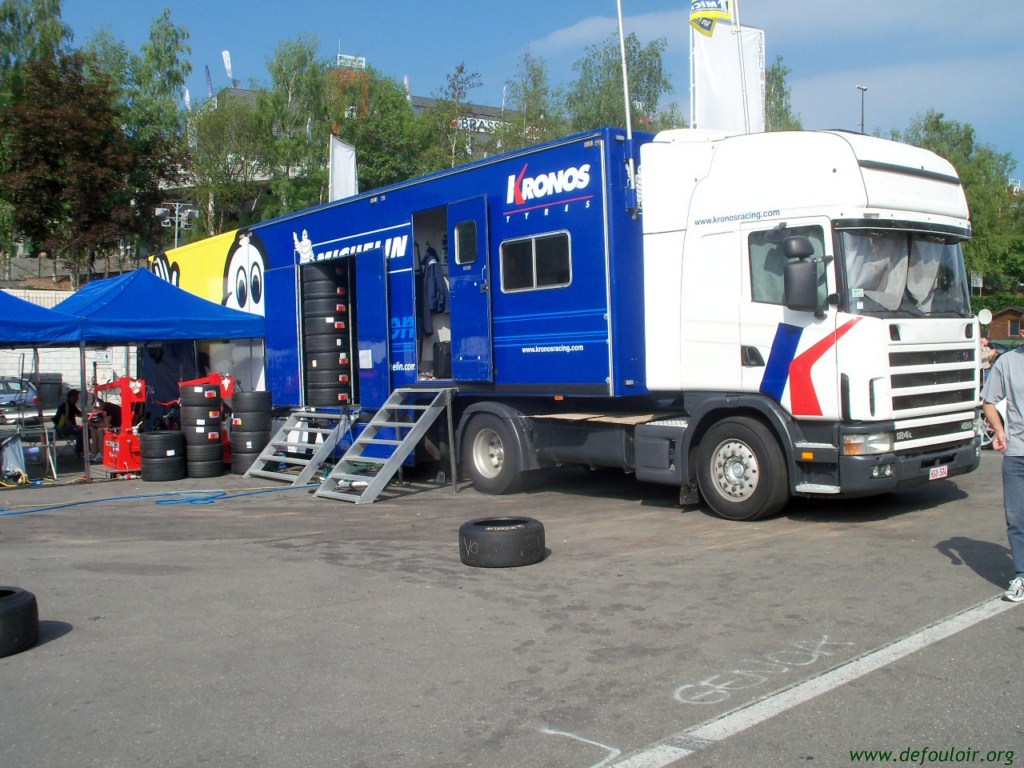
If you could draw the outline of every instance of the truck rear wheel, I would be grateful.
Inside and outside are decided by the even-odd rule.
[[[702,439],[698,452],[698,484],[702,495],[708,505],[717,515],[730,520],[755,520],[776,514],[784,508],[789,498],[788,478],[785,461],[780,447],[768,428],[756,420],[745,417],[726,418],[713,426]]]
[[[463,466],[475,488],[484,493],[497,495],[515,492],[522,486],[524,480],[511,430],[503,420],[491,414],[480,414],[473,417],[466,428],[462,444],[462,458]]]

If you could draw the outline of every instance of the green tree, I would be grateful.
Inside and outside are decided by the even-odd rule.
[[[0,0],[0,78],[7,80],[8,76],[31,60],[55,59],[58,51],[70,44],[72,37],[71,29],[61,19],[61,0]]]
[[[447,167],[452,167],[469,161],[473,154],[473,136],[467,128],[466,119],[470,113],[469,93],[482,85],[480,73],[468,71],[464,62],[460,62],[451,73],[447,75],[445,87],[435,93],[435,104],[421,115],[421,123],[427,139],[424,154],[425,170],[436,170]]]
[[[265,202],[265,215],[276,215],[286,213],[325,201],[327,190],[327,159],[330,130],[325,76],[326,62],[317,57],[317,38],[302,36],[298,40],[281,43],[267,63],[272,82],[269,90],[260,92],[259,109],[267,123],[265,164],[270,172],[270,197]]]
[[[14,81],[29,60],[55,60],[59,50],[70,44],[72,37],[71,29],[61,20],[61,0],[0,0],[0,112],[10,109]],[[10,199],[0,194],[0,251],[9,259],[15,252],[15,210]],[[10,137],[0,133],[0,175],[8,172],[11,154]]]
[[[356,148],[360,189],[373,189],[409,179],[424,170],[420,161],[423,139],[404,88],[401,84],[371,68],[365,71],[335,69],[328,76],[333,133]]]
[[[58,53],[56,59],[28,61],[12,90],[9,109],[0,114],[0,127],[9,142],[9,163],[0,179],[0,192],[14,205],[14,230],[51,250],[71,268],[74,285],[97,252],[116,245],[132,213],[126,204],[125,181],[131,169],[132,152],[120,125],[120,114],[113,105],[114,96],[108,80],[101,76],[87,77],[83,53]]]
[[[766,69],[766,96],[765,100],[766,116],[765,131],[779,131],[802,130],[800,116],[793,113],[791,103],[791,90],[786,80],[791,70],[783,64],[782,56],[776,56],[775,62]]]
[[[603,42],[588,47],[581,58],[574,63],[573,68],[578,77],[569,87],[566,97],[566,106],[573,131],[584,131],[606,125],[625,126],[625,111],[622,80],[621,54],[618,35],[614,33]],[[659,106],[663,97],[671,92],[671,82],[663,67],[663,55],[667,42],[663,37],[642,46],[634,32],[626,37],[625,44],[631,106],[631,120],[634,128],[646,130],[662,127],[664,123],[679,119],[677,111],[672,112],[667,119],[659,120]]]
[[[968,124],[946,119],[942,113],[931,111],[914,121],[905,132],[894,132],[894,138],[932,151],[948,160],[956,169],[963,184],[972,222],[972,240],[964,247],[968,270],[983,272],[996,288],[1012,279],[1014,283],[1021,277],[1020,229],[1016,211],[1011,209],[1008,182],[1014,164],[1010,154],[997,152],[989,146],[978,142],[973,127]]]
[[[131,215],[121,243],[113,254],[123,267],[136,254],[139,241],[151,249],[157,249],[165,233],[152,212],[171,190],[182,187],[188,165],[184,112],[182,108],[184,81],[192,69],[186,57],[191,53],[188,31],[173,24],[169,10],[165,11],[151,23],[149,37],[138,54],[131,53],[125,45],[104,31],[92,38],[85,47],[90,65],[109,80],[114,94],[114,102],[122,117],[121,125],[131,147],[133,161],[125,189]]]
[[[214,235],[251,222],[262,195],[258,181],[267,177],[266,156],[266,123],[260,114],[256,101],[249,93],[226,90],[213,99],[208,100],[190,116],[189,134],[192,138],[191,165],[192,190],[199,212],[199,234]]]
[[[507,110],[503,112],[503,120],[496,133],[496,139],[502,151],[509,151],[558,138],[567,132],[567,124],[560,111],[560,96],[550,83],[547,66],[544,60],[534,57],[528,49],[520,58],[515,79],[506,83]]]

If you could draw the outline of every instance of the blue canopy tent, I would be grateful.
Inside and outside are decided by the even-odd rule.
[[[221,306],[176,287],[143,268],[120,276],[91,282],[53,308],[66,315],[82,318],[82,332],[77,342],[136,343],[182,340],[216,340],[250,338],[263,338],[265,334],[265,318]]]
[[[54,345],[77,345],[81,337],[82,319],[63,312],[43,307],[17,297],[0,289],[0,316],[3,320],[0,324],[0,345],[27,347]]]

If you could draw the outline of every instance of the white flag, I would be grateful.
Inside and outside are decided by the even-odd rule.
[[[762,29],[721,25],[714,36],[692,35],[694,63],[694,104],[693,127],[737,133],[763,132],[765,127],[765,35]]]
[[[233,82],[234,80],[231,62],[230,53],[227,49],[222,51],[222,56],[227,76]]]
[[[330,141],[329,186],[329,200],[334,201],[358,194],[358,179],[355,147],[332,135]]]

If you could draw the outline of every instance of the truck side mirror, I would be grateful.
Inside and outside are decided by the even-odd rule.
[[[812,311],[816,313],[820,310],[818,303],[818,267],[812,259],[814,252],[813,243],[805,236],[789,236],[782,241],[782,251],[788,261],[784,269],[784,301],[787,308],[797,311]]]
[[[787,308],[797,311],[818,311],[818,289],[817,268],[815,263],[806,259],[799,259],[786,264],[784,270],[784,301]]]

